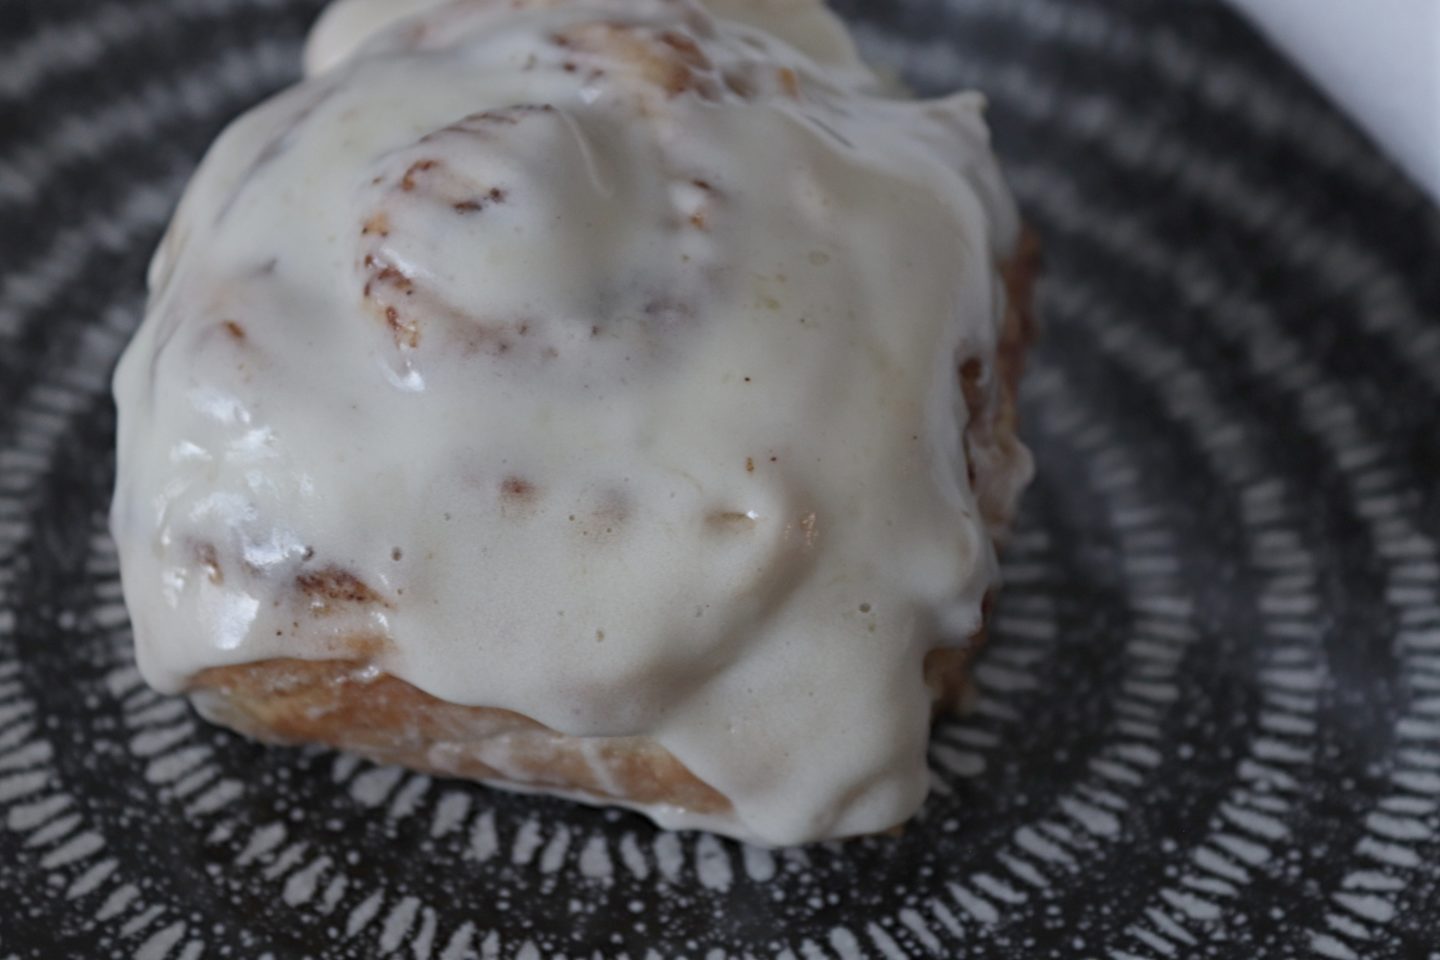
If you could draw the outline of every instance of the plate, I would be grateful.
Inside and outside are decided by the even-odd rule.
[[[1437,210],[1226,8],[1207,2],[1006,0],[843,5],[869,54],[926,93],[973,85],[989,94],[997,144],[1026,213],[1045,239],[1044,332],[1024,393],[1025,431],[1041,467],[1005,559],[1006,578],[973,714],[940,724],[933,739],[934,795],[902,836],[770,852],[702,835],[659,832],[637,817],[440,781],[322,750],[265,749],[200,722],[184,701],[150,693],[137,675],[105,517],[113,476],[109,371],[143,310],[142,270],[186,178],[223,122],[296,76],[302,32],[318,11],[310,0],[141,0],[127,3],[0,4],[0,863],[0,956],[165,958],[780,957],[1160,958],[1165,957],[1440,958],[1440,241]]]

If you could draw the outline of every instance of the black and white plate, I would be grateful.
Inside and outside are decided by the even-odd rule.
[[[105,517],[112,478],[111,366],[142,312],[142,270],[189,171],[225,120],[294,78],[314,0],[0,0],[0,957],[170,958],[771,957],[1171,958],[1198,957],[1440,958],[1440,214],[1222,5],[1204,0],[958,0],[844,4],[870,54],[927,93],[973,85],[989,94],[998,147],[1049,260],[1041,301],[1048,325],[1025,390],[1026,431],[1041,466],[1014,540],[974,715],[942,724],[933,739],[934,796],[905,836],[771,853],[701,835],[660,833],[639,818],[435,780],[324,751],[265,749],[201,723],[183,701],[151,694],[136,675]]]

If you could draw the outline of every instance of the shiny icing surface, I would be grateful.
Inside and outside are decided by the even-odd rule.
[[[203,668],[281,657],[362,657],[445,701],[508,708],[572,736],[651,736],[734,803],[733,819],[700,822],[672,809],[646,811],[667,826],[702,826],[771,845],[882,830],[908,817],[924,798],[930,702],[921,663],[931,648],[964,642],[981,625],[980,602],[998,578],[992,542],[967,474],[964,401],[956,371],[973,358],[988,392],[1004,305],[996,263],[1014,247],[1017,225],[973,94],[920,103],[889,98],[855,55],[837,21],[811,0],[551,0],[387,3],[345,0],[322,17],[306,54],[310,78],[238,119],[209,151],[152,265],[149,313],[118,369],[119,477],[112,516],[143,675],[172,692]],[[977,482],[1012,500],[1030,470],[1023,451],[973,458]]]

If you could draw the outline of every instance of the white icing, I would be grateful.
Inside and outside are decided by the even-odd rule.
[[[116,375],[120,475],[112,515],[143,674],[157,688],[178,691],[200,669],[277,657],[344,657],[347,636],[383,639],[376,666],[450,702],[511,708],[571,736],[650,735],[734,802],[734,817],[696,819],[666,808],[648,814],[775,845],[884,829],[911,814],[925,795],[929,701],[920,666],[926,652],[976,629],[981,597],[998,579],[993,550],[966,475],[957,363],[978,356],[990,371],[1004,306],[995,263],[1012,249],[1018,227],[973,94],[920,103],[886,98],[831,15],[813,0],[715,0],[708,13],[692,0],[345,1],[325,14],[306,55],[315,76],[236,120],[205,158],[152,265],[150,310]],[[979,482],[1015,493],[1029,472],[1025,455],[976,454]],[[310,600],[296,582],[306,577],[374,601]]]

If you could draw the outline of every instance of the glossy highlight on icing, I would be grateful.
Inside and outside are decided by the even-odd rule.
[[[975,94],[922,102],[894,98],[856,56],[840,24],[813,0],[472,0],[395,3],[343,0],[323,16],[307,52],[308,79],[236,120],[206,156],[152,264],[148,316],[118,369],[119,475],[112,516],[142,672],[155,687],[178,692],[205,668],[278,658],[363,658],[443,701],[506,708],[574,737],[651,737],[734,805],[721,819],[650,807],[655,820],[777,844],[877,831],[905,819],[924,799],[930,703],[921,668],[927,651],[971,637],[998,576],[992,539],[1030,470],[1018,445],[966,446],[967,392],[991,393],[1005,296],[996,266],[1017,244],[1017,219],[993,158]]]

